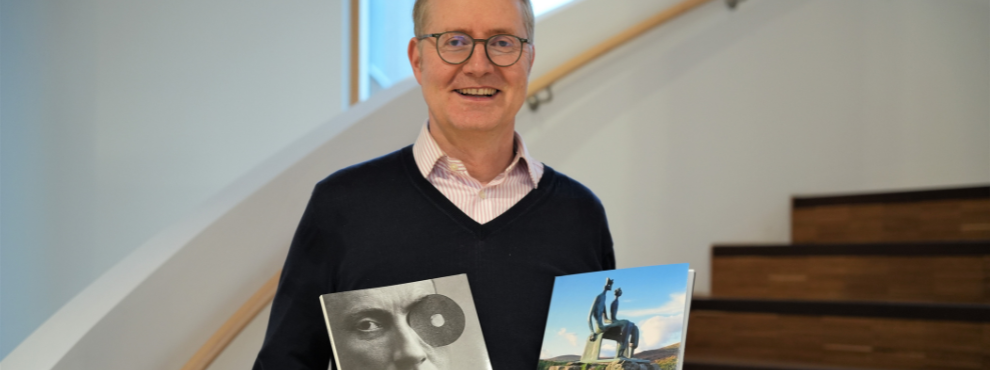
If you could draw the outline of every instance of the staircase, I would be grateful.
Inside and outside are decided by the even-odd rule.
[[[717,245],[712,247],[712,297],[693,299],[685,355],[685,369],[990,369],[990,185],[954,189],[817,197],[795,197],[792,202],[792,245]]]

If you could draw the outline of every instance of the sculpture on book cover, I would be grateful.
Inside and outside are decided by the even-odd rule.
[[[592,335],[589,339],[593,340],[595,332],[601,332],[604,327],[603,321],[608,321],[608,316],[606,312],[606,307],[607,293],[611,288],[614,282],[614,280],[610,278],[606,278],[606,283],[603,290],[595,299],[592,305],[589,315],[588,322]],[[594,324],[597,324],[597,330],[596,328]]]
[[[603,339],[608,339],[616,342],[617,348],[614,359],[632,358],[635,350],[639,343],[639,331],[637,325],[627,320],[621,320],[617,317],[619,302],[619,298],[622,294],[621,288],[616,289],[614,299],[610,306],[609,313],[605,309],[605,303],[608,292],[614,283],[613,279],[607,278],[603,291],[594,299],[589,315],[589,328],[591,332],[583,354],[581,360],[583,362],[600,361],[599,355]],[[607,316],[611,312],[611,319]]]
[[[579,362],[553,367],[554,370],[561,370],[601,368],[608,370],[660,370],[658,365],[645,360],[633,358],[636,349],[639,345],[639,330],[636,324],[628,320],[618,319],[619,297],[623,296],[621,288],[617,288],[614,293],[615,297],[607,312],[606,307],[607,294],[612,288],[614,280],[606,277],[606,282],[602,291],[593,301],[588,318],[588,324],[591,332]],[[613,358],[600,358],[603,341],[607,339],[616,342],[616,352]]]

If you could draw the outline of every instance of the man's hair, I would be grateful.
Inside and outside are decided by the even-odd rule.
[[[427,22],[427,9],[429,0],[416,0],[413,9],[414,32],[417,37],[424,34],[424,28]],[[530,0],[519,0],[522,5],[522,14],[525,30],[527,34],[524,38],[528,38],[531,45],[535,37],[535,18]],[[487,1],[485,0],[476,0],[479,1]]]

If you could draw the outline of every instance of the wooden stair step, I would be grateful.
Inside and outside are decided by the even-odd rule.
[[[990,241],[958,242],[849,244],[833,245],[802,244],[788,245],[721,245],[712,247],[712,295],[716,297],[754,298],[772,299],[914,301],[974,303],[990,303]]]
[[[741,360],[694,359],[685,361],[683,369],[688,370],[872,370],[874,369],[848,367],[826,366],[796,363],[772,362],[763,361]]]
[[[692,316],[696,311],[719,311],[743,313],[763,313],[789,315],[902,319],[932,321],[950,321],[990,323],[990,304],[931,303],[927,302],[885,302],[863,301],[820,301],[784,300],[740,299],[708,297],[693,299],[691,305]]]
[[[811,196],[797,196],[792,198],[792,241],[796,243],[854,243],[917,241],[980,240],[990,239],[990,186],[983,185],[946,189],[843,195]]]
[[[684,363],[757,361],[815,366],[885,369],[990,369],[990,304],[945,304],[923,303],[799,301],[777,300],[750,300],[715,298],[697,298],[692,300]]]

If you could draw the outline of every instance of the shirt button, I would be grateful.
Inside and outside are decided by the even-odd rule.
[[[457,167],[456,164],[450,164],[449,167],[451,171],[455,171],[455,172],[457,171]]]
[[[486,199],[486,192],[483,190],[482,189],[479,193],[479,197],[482,199]]]

